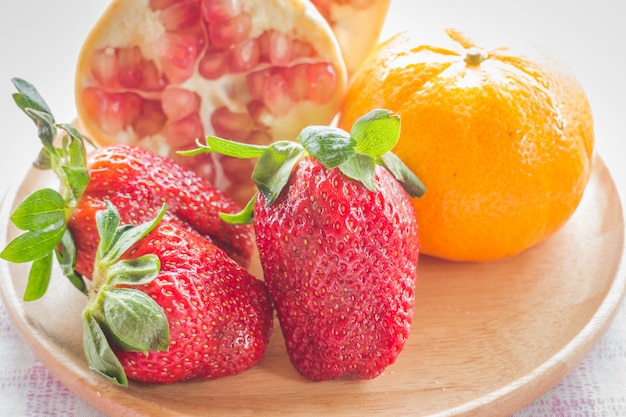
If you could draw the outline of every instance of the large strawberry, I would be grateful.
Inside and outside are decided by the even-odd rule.
[[[126,385],[127,378],[154,383],[169,383],[183,380],[215,378],[238,373],[253,366],[263,355],[271,334],[273,311],[265,284],[255,278],[211,241],[215,231],[217,242],[229,242],[228,234],[241,240],[225,246],[245,261],[249,260],[250,230],[219,224],[218,209],[233,211],[234,205],[210,185],[163,159],[153,159],[150,153],[133,147],[120,146],[97,152],[92,160],[87,159],[83,138],[72,126],[56,124],[49,109],[32,85],[16,78],[15,102],[37,123],[43,148],[36,165],[52,168],[61,180],[61,192],[49,188],[36,191],[20,204],[11,218],[16,226],[25,231],[8,244],[0,256],[11,262],[33,262],[24,298],[29,301],[42,297],[49,283],[53,256],[57,257],[62,270],[81,291],[90,294],[84,313],[84,348],[90,367],[116,383]],[[58,148],[54,141],[59,128],[65,132]]]
[[[304,129],[299,136],[300,143],[277,142],[267,147],[240,145],[210,136],[195,152],[219,152],[238,157],[260,157],[252,177],[261,191],[241,214],[223,216],[231,222],[247,222],[253,219],[264,274],[280,323],[292,363],[301,374],[313,380],[326,380],[345,375],[366,379],[374,378],[397,359],[409,335],[414,309],[414,291],[419,250],[417,224],[410,196],[420,196],[424,191],[422,184],[390,151],[398,140],[399,118],[384,110],[377,110],[359,119],[350,133],[331,127],[312,127]]]

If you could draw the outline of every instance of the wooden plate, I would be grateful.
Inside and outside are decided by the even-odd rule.
[[[616,188],[603,161],[597,157],[591,180],[581,205],[571,220],[548,241],[518,256],[502,261],[482,264],[452,263],[426,257],[420,259],[416,311],[413,330],[409,342],[395,364],[376,379],[369,381],[340,380],[316,383],[302,379],[290,365],[278,325],[266,356],[255,368],[237,376],[214,381],[155,386],[132,383],[127,389],[111,386],[88,369],[81,348],[81,312],[85,300],[56,271],[53,288],[40,301],[25,303],[21,300],[27,275],[26,266],[0,263],[0,289],[10,315],[16,327],[35,354],[59,380],[81,397],[105,413],[116,416],[321,415],[354,415],[471,416],[507,416],[551,388],[578,364],[603,334],[613,317],[625,292],[624,247],[624,224],[621,205]],[[49,177],[32,169],[20,187],[9,193],[1,209],[0,247],[17,234],[8,219],[16,204],[37,188],[53,183]]]

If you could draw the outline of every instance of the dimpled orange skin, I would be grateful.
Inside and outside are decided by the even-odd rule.
[[[514,255],[545,240],[561,228],[571,216],[580,202],[590,174],[594,149],[593,121],[589,104],[582,87],[567,68],[549,56],[528,58],[510,48],[480,49],[456,30],[447,30],[449,47],[422,45],[406,33],[398,35],[381,44],[355,74],[343,105],[338,125],[346,130],[362,114],[373,108],[385,108],[400,114],[402,122],[401,137],[394,151],[420,178],[428,189],[424,196],[413,201],[420,228],[421,249],[423,254],[459,261],[491,261]]]

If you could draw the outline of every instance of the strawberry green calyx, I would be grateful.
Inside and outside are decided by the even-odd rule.
[[[267,146],[249,145],[211,136],[207,136],[205,144],[197,142],[198,148],[193,150],[180,152],[180,154],[189,156],[202,153],[213,152],[239,158],[259,158],[251,177],[263,196],[266,204],[271,205],[278,197],[288,180],[292,170],[301,157],[312,156],[328,169],[337,168],[347,177],[360,182],[371,191],[375,190],[374,173],[377,164],[385,167],[399,182],[411,197],[421,197],[426,190],[417,176],[391,151],[399,139],[400,129],[400,117],[388,110],[377,109],[368,113],[356,121],[349,133],[341,129],[330,126],[310,126],[302,130],[298,137],[298,142],[284,140],[275,142]],[[222,218],[230,223],[251,223],[255,195],[240,214],[222,214]]]
[[[30,301],[40,298],[47,289],[50,278],[53,257],[57,258],[63,272],[77,289],[86,294],[86,286],[82,278],[74,269],[76,250],[71,235],[66,226],[67,220],[88,184],[89,176],[86,166],[85,138],[70,124],[57,124],[48,106],[36,89],[29,83],[16,77],[12,81],[18,92],[13,94],[14,102],[36,123],[39,137],[43,146],[37,159],[34,163],[35,167],[42,169],[52,169],[61,181],[61,192],[49,188],[38,190],[22,202],[11,216],[11,220],[23,233],[10,242],[0,254],[3,259],[16,263],[32,262],[27,285],[23,300]],[[54,143],[60,129],[65,132],[58,146]]]
[[[119,214],[113,205],[107,201],[106,208],[98,213],[96,219],[100,240],[97,250],[93,280],[94,286],[90,295],[90,301],[83,314],[84,320],[83,347],[90,368],[116,384],[124,386],[129,382],[122,366],[110,345],[109,340],[123,350],[147,353],[150,349],[164,351],[168,349],[170,336],[168,321],[161,307],[151,297],[131,286],[148,284],[158,276],[160,269],[160,260],[155,254],[149,254],[133,259],[119,259],[123,254],[144,237],[160,222],[166,211],[165,205],[154,219],[136,226],[120,224]]]
[[[91,143],[89,139],[83,136],[71,124],[57,124],[48,106],[35,87],[26,81],[18,78],[11,79],[19,93],[13,94],[14,102],[31,118],[38,128],[38,135],[43,146],[36,161],[34,162],[34,166],[40,169],[52,169],[61,181],[61,193],[69,208],[74,206],[84,191],[89,180],[89,175],[86,168],[86,157],[85,142]],[[59,129],[65,132],[61,140],[61,147],[56,147],[55,142]]]

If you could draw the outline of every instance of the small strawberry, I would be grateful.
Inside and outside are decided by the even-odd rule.
[[[273,309],[264,283],[254,278],[211,242],[187,228],[162,210],[153,221],[135,226],[121,225],[118,210],[107,200],[105,209],[95,214],[101,239],[97,251],[93,280],[94,289],[84,313],[85,322],[84,341],[85,353],[92,368],[116,382],[126,384],[126,377],[138,381],[163,384],[187,380],[214,379],[239,373],[250,368],[262,358],[272,331]]]
[[[236,212],[240,207],[211,184],[194,173],[168,158],[158,156],[150,151],[130,145],[114,145],[97,149],[88,155],[87,167],[90,177],[83,198],[75,208],[68,224],[78,248],[79,256],[76,263],[76,270],[89,277],[94,261],[91,255],[95,254],[98,238],[95,228],[84,227],[77,219],[86,217],[83,210],[93,210],[92,204],[102,210],[104,200],[110,200],[120,213],[122,222],[136,224],[151,219],[163,204],[168,204],[168,211],[191,229],[209,239],[245,268],[249,265],[253,248],[252,227],[229,225],[218,217],[219,212]]]
[[[235,212],[234,204],[211,186],[170,161],[134,147],[118,146],[98,150],[88,159],[83,138],[71,125],[56,124],[47,105],[31,84],[19,79],[13,79],[18,91],[14,96],[15,101],[37,124],[43,147],[36,165],[52,169],[61,179],[61,192],[48,188],[36,191],[21,203],[11,217],[14,224],[24,231],[5,247],[0,257],[12,262],[32,262],[24,299],[30,301],[43,296],[49,284],[53,257],[57,258],[63,272],[77,288],[90,296],[84,312],[84,349],[90,367],[115,383],[126,386],[128,378],[151,383],[166,383],[194,379],[211,379],[238,373],[253,366],[263,355],[272,330],[273,310],[265,284],[254,277],[227,255],[226,250],[245,264],[249,261],[252,244],[250,226],[231,227],[217,217],[220,210]],[[54,142],[59,128],[66,132],[57,148]]]
[[[409,335],[414,309],[414,291],[419,250],[417,224],[410,196],[419,196],[425,191],[421,183],[391,151],[399,138],[400,118],[384,110],[375,110],[357,121],[350,134],[332,127],[310,127],[303,130],[297,143],[282,141],[263,147],[236,144],[208,136],[206,144],[191,152],[218,152],[239,157],[260,157],[252,176],[260,191],[240,214],[222,216],[232,222],[253,222],[264,274],[279,320],[291,361],[301,374],[313,380],[327,380],[346,375],[364,379],[374,378],[397,359]]]

